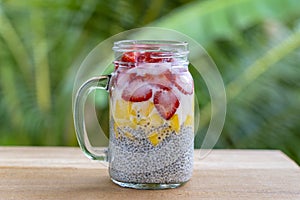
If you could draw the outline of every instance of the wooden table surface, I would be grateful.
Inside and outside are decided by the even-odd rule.
[[[193,177],[188,183],[181,187],[176,189],[160,190],[139,190],[122,188],[112,183],[109,178],[107,168],[103,163],[90,160],[83,155],[79,148],[61,147],[0,147],[0,200],[19,199],[28,199],[32,200],[39,199],[129,199],[133,200],[138,199],[169,199],[173,200],[178,199],[263,199],[278,199],[282,200],[289,199],[300,199],[300,167],[280,151],[272,150],[213,150],[206,158],[201,160],[195,156],[195,166]],[[195,155],[199,155],[199,150],[195,150]]]

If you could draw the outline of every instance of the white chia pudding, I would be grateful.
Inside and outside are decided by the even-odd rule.
[[[155,146],[145,138],[138,138],[134,140],[121,136],[117,139],[112,133],[112,138],[110,139],[109,150],[110,166],[109,170],[111,178],[120,182],[133,183],[182,183],[187,181],[191,178],[193,165],[193,154],[194,150],[193,145],[193,141],[194,135],[192,127],[182,127],[180,132],[178,135],[173,132],[159,144]]]

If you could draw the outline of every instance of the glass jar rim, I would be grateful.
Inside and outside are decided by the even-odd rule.
[[[171,49],[176,52],[176,51],[179,52],[188,54],[188,43],[186,42],[177,41],[173,40],[121,40],[113,43],[115,44],[114,45],[112,49],[116,52],[137,51],[142,51],[140,50],[149,51],[170,51]]]

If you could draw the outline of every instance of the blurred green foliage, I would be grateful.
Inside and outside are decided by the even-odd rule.
[[[171,1],[163,0],[146,1],[120,0],[113,1],[105,0],[66,0],[62,1],[38,0],[19,1],[15,0],[1,0],[0,6],[0,145],[77,145],[72,121],[71,100],[74,76],[77,68],[88,52],[100,42],[108,37],[125,30],[145,26],[156,26],[174,29],[190,36],[203,45],[216,63],[222,75],[226,87],[228,106],[225,126],[216,148],[254,148],[281,149],[300,164],[300,48],[300,1],[296,0],[180,0]],[[203,95],[200,104],[202,110],[210,110],[209,93],[197,91]],[[199,148],[202,134],[197,134],[195,146]],[[204,127],[209,122],[204,120]],[[205,119],[210,116],[200,116]]]

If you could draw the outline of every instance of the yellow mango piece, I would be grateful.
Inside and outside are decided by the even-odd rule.
[[[135,117],[131,117],[131,122],[136,125],[138,125],[138,119]]]
[[[147,104],[146,104],[141,108],[140,113],[142,116],[146,117],[150,116],[149,115],[152,111],[154,107],[154,103],[150,102],[152,101],[147,101]]]
[[[135,139],[133,135],[129,132],[128,131],[124,132],[123,130],[125,129],[122,129],[126,126],[123,126],[120,124],[115,123],[114,125],[114,129],[115,137],[118,138],[122,135],[132,140],[134,140]],[[127,123],[126,125],[128,125]]]
[[[162,140],[157,138],[159,138],[159,136],[157,132],[155,132],[153,133],[152,134],[148,136],[149,141],[151,142],[153,146],[156,146],[158,144],[160,144],[158,143]]]
[[[193,116],[189,115],[188,114],[184,122],[184,126],[193,126],[194,122],[194,120]]]
[[[122,127],[130,127],[132,129],[136,129],[137,125],[137,123],[136,125],[133,121],[121,119],[115,119],[115,125],[116,125],[121,128]]]
[[[150,117],[150,125],[153,126],[159,126],[163,125],[164,121],[164,119],[157,113],[153,113]]]
[[[137,117],[148,117],[149,115],[152,111],[154,107],[154,106],[153,102],[149,101],[147,101],[143,102],[133,103],[132,108],[131,115],[133,115]]]
[[[167,137],[169,137],[172,133],[174,130],[173,128],[165,127],[166,128],[161,128],[158,132],[154,132],[149,135],[148,138],[151,143],[155,146],[158,144]]]
[[[172,129],[175,130],[176,133],[178,134],[180,130],[180,124],[178,114],[175,114],[175,116],[174,114],[170,120],[170,124]]]
[[[145,127],[143,126],[148,125],[149,120],[148,122],[148,120],[144,118],[145,119],[140,119],[136,117],[133,117],[132,115],[131,120],[132,124],[134,124],[135,129],[137,125]]]
[[[130,113],[132,109],[132,102],[126,101],[125,101],[121,99],[122,100],[117,100],[115,104],[115,107],[111,109],[113,109],[113,111],[114,117],[118,119],[124,119],[129,120],[130,118]]]
[[[148,125],[149,121],[149,115],[152,111],[154,107],[154,105],[152,102],[148,101],[149,102],[135,102],[130,105],[129,110],[129,120],[133,123],[135,127],[138,125],[143,126]]]
[[[149,121],[145,119],[140,119],[142,120],[138,120],[138,125],[143,126],[148,125],[148,123]]]
[[[131,121],[127,123],[126,126],[130,127],[132,129],[136,129],[137,128],[137,124],[135,124],[135,123]]]
[[[135,116],[137,115],[137,111],[135,109],[131,109],[130,111],[130,115]]]

